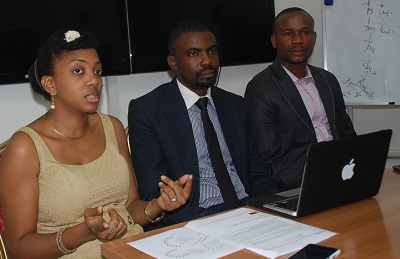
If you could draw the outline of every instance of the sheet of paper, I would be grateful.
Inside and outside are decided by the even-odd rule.
[[[246,208],[240,208],[235,210],[208,218],[189,222],[185,227],[195,230],[197,232],[206,233],[211,236],[225,242],[244,247],[249,250],[271,258],[275,258],[281,255],[289,253],[299,249],[310,243],[317,243],[335,235],[336,233],[297,222],[281,217],[276,216]]]
[[[143,239],[128,243],[128,244],[137,249],[156,258],[164,259],[165,258],[171,259],[172,258],[188,258],[192,259],[219,258],[242,249],[241,247],[235,246],[213,238],[202,233],[194,231],[188,228],[178,228],[155,235]]]
[[[335,235],[336,233],[297,222],[285,218],[246,208],[240,208],[235,210],[206,218],[189,222],[185,227],[174,229],[133,242],[127,244],[145,253],[157,258],[218,258],[237,251],[244,248],[259,254],[270,258],[274,258],[300,249],[310,243],[317,243]]]

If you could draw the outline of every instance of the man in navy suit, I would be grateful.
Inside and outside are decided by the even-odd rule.
[[[244,98],[221,89],[215,86],[219,68],[219,60],[217,42],[215,36],[204,24],[193,21],[188,21],[176,25],[170,33],[168,45],[169,51],[167,62],[176,75],[171,82],[163,84],[142,97],[132,100],[129,105],[128,118],[131,152],[137,179],[139,193],[142,198],[149,200],[159,196],[158,184],[162,175],[166,175],[172,179],[178,179],[181,175],[189,173],[193,175],[193,184],[191,196],[187,203],[179,209],[171,213],[166,211],[164,219],[152,227],[161,227],[193,219],[225,210],[226,208],[210,161],[199,109],[195,104],[201,97],[208,97],[208,113],[216,131],[221,151],[238,199],[243,202],[247,197],[267,193],[271,190],[266,167],[259,156],[255,145],[253,132],[250,126],[247,107]]]
[[[316,39],[316,33],[314,29],[314,21],[310,14],[299,8],[288,8],[277,15],[273,24],[272,45],[277,51],[277,57],[272,64],[258,74],[248,83],[245,94],[245,98],[249,106],[250,115],[254,128],[257,140],[257,145],[261,156],[268,167],[270,176],[274,179],[276,188],[281,191],[287,190],[300,186],[308,147],[313,143],[352,136],[356,135],[351,120],[347,114],[340,86],[334,75],[327,71],[307,64],[309,58],[312,54]]]

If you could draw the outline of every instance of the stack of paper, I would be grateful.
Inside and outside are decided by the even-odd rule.
[[[136,241],[128,243],[133,247],[156,258],[218,258],[232,253],[245,248],[254,252],[270,258],[274,258],[300,249],[310,243],[316,243],[336,235],[336,233],[304,224],[295,221],[261,212],[247,208],[240,208],[229,212],[199,220],[192,221],[185,225],[185,227],[171,230]]]

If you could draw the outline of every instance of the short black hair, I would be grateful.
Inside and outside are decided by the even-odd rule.
[[[96,37],[93,33],[85,32],[80,32],[76,30],[58,30],[51,35],[45,42],[41,47],[38,52],[37,57],[35,61],[31,66],[28,71],[29,80],[31,84],[32,89],[36,92],[42,94],[46,99],[50,100],[51,98],[50,94],[46,92],[40,84],[40,80],[42,76],[48,76],[54,74],[54,62],[55,58],[60,57],[63,53],[76,50],[83,49],[89,49],[94,48],[97,52],[98,46],[98,42]],[[80,36],[75,39],[71,41],[67,42],[66,37],[66,32],[78,32]]]
[[[169,55],[173,55],[173,57],[176,53],[176,48],[175,44],[176,40],[180,38],[183,34],[190,32],[208,32],[212,33],[208,26],[205,24],[201,22],[194,20],[188,20],[182,22],[175,25],[170,32],[168,40],[168,47]]]
[[[308,12],[301,8],[297,7],[291,7],[286,9],[285,9],[280,12],[275,18],[272,25],[273,30],[273,34],[275,33],[276,29],[276,21],[283,15],[289,13],[298,12],[302,12],[306,14],[311,19],[313,27],[314,27],[315,22],[314,19]]]

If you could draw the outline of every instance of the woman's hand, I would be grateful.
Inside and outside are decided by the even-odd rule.
[[[187,174],[182,176],[176,181],[172,180],[166,176],[161,176],[161,182],[159,182],[160,192],[160,196],[157,200],[157,204],[162,210],[169,211],[175,210],[185,204],[189,198],[191,193],[192,187],[193,176]]]
[[[85,209],[84,214],[86,225],[90,232],[94,235],[99,239],[107,240],[111,240],[120,236],[126,231],[127,227],[125,222],[122,217],[118,214],[116,210],[111,208],[108,209],[108,213],[110,214],[110,221],[106,222],[103,217],[103,208],[104,207],[100,206],[96,208],[89,208]]]

